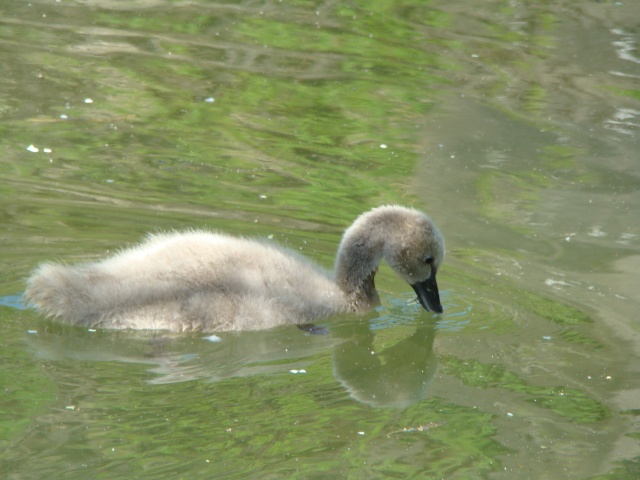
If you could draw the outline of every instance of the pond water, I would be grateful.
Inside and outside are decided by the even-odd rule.
[[[640,213],[640,3],[630,1],[488,2],[400,1],[258,1],[222,2],[0,0],[0,208],[1,323],[0,474],[9,479],[219,478],[640,479]],[[73,262],[92,259],[141,239],[146,232],[195,227],[272,238],[329,267],[342,232],[361,211],[385,203],[411,204],[429,213],[447,238],[447,259],[438,276],[445,313],[435,316],[419,308],[409,288],[383,265],[377,278],[383,305],[368,315],[324,320],[327,335],[308,335],[296,329],[218,335],[91,331],[51,323],[20,302],[26,276],[42,260]]]

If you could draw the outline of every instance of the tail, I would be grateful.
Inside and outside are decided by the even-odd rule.
[[[91,278],[89,272],[80,267],[72,267],[56,264],[44,264],[38,268],[30,278],[24,295],[25,303],[36,307],[44,314],[70,324],[84,324],[96,313],[96,305],[92,303],[90,292]]]

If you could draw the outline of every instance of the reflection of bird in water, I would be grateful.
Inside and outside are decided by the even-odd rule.
[[[432,350],[435,336],[435,325],[433,321],[425,321],[419,325],[412,335],[381,351],[374,351],[374,334],[366,324],[350,325],[337,334],[347,338],[336,345],[333,351],[333,363],[334,375],[357,401],[376,407],[390,407],[403,408],[423,399],[436,370],[437,362]]]
[[[343,320],[331,326],[329,335],[301,335],[295,330],[281,328],[263,331],[221,334],[218,342],[213,344],[199,337],[167,334],[156,332],[132,332],[116,331],[100,333],[58,325],[50,325],[47,329],[27,336],[27,344],[36,357],[52,361],[72,359],[81,364],[88,362],[107,362],[117,364],[146,366],[141,368],[157,374],[146,379],[153,384],[166,384],[203,379],[214,382],[230,378],[277,374],[313,369],[317,357],[332,349],[333,375],[347,390],[354,400],[376,407],[404,408],[423,399],[436,370],[436,359],[432,352],[435,333],[435,318],[424,318],[413,333],[386,349],[375,351],[376,335],[385,335],[378,330],[372,333],[366,321],[347,322]]]
[[[419,211],[397,206],[383,206],[361,215],[345,233],[337,253],[334,276],[329,274],[295,252],[270,243],[199,231],[153,235],[143,243],[100,262],[68,266],[56,264],[43,264],[29,280],[25,299],[48,315],[73,325],[120,329],[164,329],[174,331],[225,331],[256,330],[291,324],[305,325],[316,319],[343,312],[365,312],[380,302],[374,283],[374,277],[382,257],[415,290],[423,308],[437,312],[442,312],[435,275],[444,255],[444,241],[437,228],[428,217]]]
[[[85,365],[91,362],[105,362],[113,364],[110,369],[118,370],[118,365],[139,366],[142,377],[151,384],[171,384],[202,379],[212,382],[216,382],[231,378],[246,377],[257,375],[289,374],[293,370],[309,369],[314,363],[314,356],[323,355],[338,341],[331,335],[301,335],[297,329],[279,328],[262,331],[221,334],[216,342],[208,341],[200,335],[182,335],[153,331],[121,331],[93,332],[60,324],[53,324],[26,336],[26,344],[34,357],[55,362],[73,360],[72,364]],[[143,371],[152,372],[151,376]]]

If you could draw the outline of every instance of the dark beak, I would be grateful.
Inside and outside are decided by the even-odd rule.
[[[436,270],[433,268],[431,276],[422,282],[411,285],[417,295],[419,301],[425,310],[439,313],[443,313],[443,308],[440,302],[438,287],[436,281]]]

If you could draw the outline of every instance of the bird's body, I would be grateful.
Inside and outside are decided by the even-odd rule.
[[[24,298],[46,314],[66,323],[95,328],[136,329],[163,329],[173,331],[229,331],[258,330],[283,325],[300,325],[343,312],[360,312],[368,310],[380,302],[372,280],[382,257],[415,288],[423,307],[441,311],[434,274],[445,252],[442,237],[428,217],[418,211],[401,207],[379,207],[361,216],[345,233],[336,259],[335,276],[293,251],[266,240],[253,240],[204,231],[193,231],[151,235],[140,245],[123,251],[100,262],[75,265],[43,264],[29,280]],[[433,287],[421,296],[418,286],[431,278]]]

